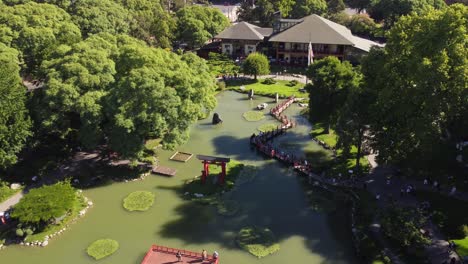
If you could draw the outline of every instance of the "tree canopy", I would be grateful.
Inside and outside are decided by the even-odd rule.
[[[242,66],[243,72],[246,74],[254,75],[254,79],[257,79],[257,75],[262,75],[269,74],[270,72],[269,63],[268,58],[264,55],[260,53],[255,52],[250,54],[249,55],[244,62]]]
[[[412,12],[420,13],[425,11],[432,7],[438,9],[443,8],[447,4],[442,0],[421,0],[417,1],[409,0],[373,0],[371,4],[367,10],[373,19],[380,21],[384,21],[388,28],[392,26],[401,16],[410,14]]]
[[[310,96],[310,116],[311,120],[322,121],[326,124],[327,133],[335,118],[337,110],[341,107],[346,97],[348,89],[358,85],[359,79],[351,64],[346,61],[341,63],[338,58],[330,56],[316,61],[308,67],[306,74],[312,83],[307,86]]]
[[[60,8],[56,6],[48,4],[40,4],[33,2],[12,6],[0,5],[0,42],[15,48],[20,51],[28,71],[33,73],[36,72],[41,62],[58,46],[62,44],[69,44],[78,42],[81,38],[80,30],[72,21],[70,15]]]
[[[31,125],[25,105],[26,96],[25,95],[26,89],[21,83],[19,72],[20,70],[18,57],[20,53],[16,50],[8,47],[0,42],[0,168],[5,168],[15,163],[18,160],[16,155],[23,147],[27,137],[31,135],[30,129]]]
[[[64,215],[71,210],[77,201],[78,197],[74,188],[70,184],[69,182],[60,182],[53,185],[45,186],[33,189],[22,198],[19,203],[15,205],[11,214],[12,217],[18,219],[20,223],[34,225],[39,227],[45,224],[52,219],[60,217]]]
[[[425,13],[402,17],[389,32],[387,44],[385,50],[372,50],[362,67],[366,84],[371,91],[376,94],[376,101],[372,108],[372,112],[375,116],[371,128],[374,134],[374,147],[379,153],[379,160],[396,162],[411,161],[413,168],[419,160],[426,169],[443,164],[454,167],[455,157],[452,151],[456,143],[465,138],[468,133],[468,101],[467,70],[468,52],[466,43],[467,37],[466,23],[468,15],[468,7],[461,5],[454,5],[440,10],[430,10]],[[436,165],[432,160],[437,160]]]
[[[76,131],[78,140],[84,147],[91,148],[104,141],[115,151],[125,156],[135,157],[143,150],[145,138],[156,137],[162,138],[165,146],[170,148],[185,141],[190,124],[206,115],[206,112],[214,108],[216,101],[213,95],[216,85],[205,62],[192,53],[180,55],[160,49],[151,48],[140,41],[124,35],[113,36],[109,34],[99,34],[70,46],[60,46],[50,59],[44,63],[43,71],[47,74],[46,87],[41,107],[45,119],[40,122],[49,133],[54,133],[64,138],[72,136]]]
[[[230,25],[229,21],[219,10],[215,8],[194,5],[192,6],[188,6],[181,9],[176,13],[177,21],[177,27],[176,34],[178,37],[177,39],[182,42],[186,42],[191,47],[200,47],[208,40],[223,30]]]
[[[68,8],[68,12],[72,15],[73,20],[80,28],[83,36],[85,36],[102,32],[107,32],[113,34],[127,33],[130,29],[130,14],[124,7],[113,0],[101,0],[97,1],[93,0],[77,0]]]

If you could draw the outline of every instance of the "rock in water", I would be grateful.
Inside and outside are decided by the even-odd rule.
[[[215,125],[219,123],[220,123],[224,122],[222,121],[217,113],[214,113],[212,121],[212,124]]]

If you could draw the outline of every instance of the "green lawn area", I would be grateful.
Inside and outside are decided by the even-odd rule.
[[[236,81],[230,81],[226,82],[227,88],[240,92],[245,93],[249,92],[252,88],[254,91],[254,95],[261,95],[271,97],[275,97],[276,93],[278,93],[280,98],[285,98],[294,95],[297,97],[303,97],[308,99],[308,92],[300,92],[299,89],[303,88],[304,84],[300,83],[294,86],[288,86],[289,81],[278,80],[275,84],[263,84],[263,79],[259,79],[255,82],[254,80]],[[244,86],[245,88],[244,90],[240,90],[240,86]]]
[[[313,128],[311,132],[311,135],[317,139],[324,142],[329,146],[333,148],[335,148],[336,144],[337,144],[338,136],[336,135],[334,130],[330,129],[330,133],[326,134],[322,123],[315,123],[317,124],[313,124]]]
[[[342,157],[342,150],[340,149],[337,150],[337,162],[331,165],[331,172],[334,176],[340,173],[347,175],[348,170],[352,170],[355,168],[356,160],[357,147],[352,146],[350,150],[350,154],[347,158]],[[329,147],[335,148],[338,140],[338,137],[333,129],[330,129],[330,133],[326,134],[325,129],[322,123],[313,124],[313,128],[311,132],[311,136],[317,138],[315,139],[325,142]],[[360,166],[365,173],[369,168],[369,163],[366,157],[361,157],[360,162]]]
[[[468,256],[468,236],[463,239],[459,240],[454,240],[457,246],[456,250],[459,255],[464,256]]]
[[[6,200],[15,194],[21,191],[21,189],[18,190],[14,190],[9,187],[9,186],[2,182],[0,182],[0,202],[2,202]]]

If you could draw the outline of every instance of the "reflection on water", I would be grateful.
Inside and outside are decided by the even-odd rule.
[[[75,224],[70,229],[57,239],[52,240],[47,248],[24,248],[14,246],[0,252],[0,263],[61,263],[74,264],[96,262],[86,255],[85,249],[94,240],[102,238],[111,238],[120,242],[120,249],[113,255],[98,263],[140,263],[147,249],[154,243],[196,251],[219,251],[222,264],[257,263],[282,264],[290,262],[299,263],[344,263],[355,263],[351,256],[352,247],[347,236],[343,235],[346,229],[344,216],[337,217],[309,209],[307,198],[295,173],[275,161],[266,159],[258,155],[248,146],[249,138],[259,125],[275,121],[268,114],[264,120],[257,122],[247,122],[242,117],[242,113],[251,110],[260,103],[266,102],[273,106],[272,99],[258,97],[251,101],[246,99],[246,95],[228,92],[218,95],[218,106],[216,111],[224,122],[217,126],[209,125],[211,118],[201,121],[192,127],[190,141],[176,150],[198,154],[226,156],[258,166],[257,177],[251,182],[244,184],[232,192],[230,199],[236,200],[241,206],[240,212],[232,217],[224,217],[217,215],[215,208],[181,200],[179,190],[183,181],[199,175],[202,168],[201,162],[193,158],[186,163],[175,162],[168,159],[175,151],[159,151],[160,164],[178,169],[177,175],[172,178],[153,176],[147,177],[144,181],[115,184],[83,191],[85,195],[93,200],[95,204],[86,217]],[[238,230],[247,225],[259,225],[269,227],[280,240],[281,250],[275,254],[259,260],[240,250],[235,244],[234,239]],[[304,152],[313,153],[325,159],[330,156],[309,140],[310,125],[302,120],[297,128],[274,142],[304,156]],[[121,206],[122,200],[127,194],[136,190],[148,190],[156,193],[155,205],[148,211],[143,213],[128,213]],[[297,115],[301,109],[294,105],[286,114],[295,118],[303,118]]]

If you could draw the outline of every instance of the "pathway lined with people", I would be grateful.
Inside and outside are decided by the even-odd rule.
[[[377,198],[380,205],[385,206],[390,199],[404,206],[411,206],[416,207],[420,205],[419,201],[413,196],[406,193],[408,188],[422,190],[434,191],[432,186],[419,181],[413,180],[391,179],[388,182],[387,175],[394,173],[390,169],[381,167],[375,162],[375,155],[369,158],[373,168],[368,176],[355,180],[325,177],[314,173],[314,169],[307,160],[282,150],[271,143],[274,138],[282,135],[289,129],[295,127],[295,122],[286,116],[281,114],[294,102],[294,97],[291,97],[272,108],[270,112],[281,124],[276,130],[271,131],[257,135],[253,134],[250,139],[250,143],[254,145],[258,151],[269,157],[274,158],[308,176],[310,184],[314,181],[337,186],[350,187],[365,188]],[[449,251],[449,243],[445,239],[436,226],[429,222],[425,228],[426,231],[430,236],[431,243],[425,247],[427,256],[429,257],[432,264],[450,263],[451,258],[455,258],[456,263],[462,263],[459,256],[453,251]],[[393,263],[403,263],[396,254],[389,249],[390,247],[380,229],[380,225],[376,217],[376,222],[370,228],[391,258]],[[450,195],[468,202],[468,193],[456,192]],[[441,192],[446,195],[450,192]]]

